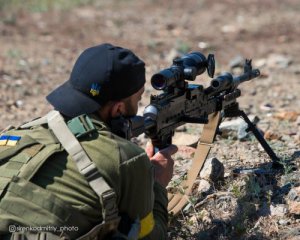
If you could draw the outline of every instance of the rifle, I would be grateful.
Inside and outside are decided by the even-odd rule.
[[[153,75],[151,79],[151,84],[154,89],[163,91],[158,95],[151,95],[150,103],[145,109],[142,116],[137,116],[119,121],[115,121],[112,128],[120,135],[128,139],[132,138],[144,133],[151,139],[154,146],[158,149],[162,149],[171,144],[175,130],[180,126],[189,123],[207,124],[210,114],[218,112],[222,112],[222,118],[227,117],[242,117],[244,121],[248,124],[248,131],[251,131],[269,156],[273,162],[273,167],[281,167],[279,159],[254,124],[249,119],[245,112],[239,108],[237,98],[241,96],[241,92],[238,88],[239,84],[257,77],[260,75],[260,71],[252,68],[251,60],[245,59],[243,75],[235,76],[228,72],[223,73],[214,79],[215,64],[214,55],[210,53],[207,58],[201,52],[192,52],[174,60],[171,66]],[[197,76],[205,72],[206,69],[212,79],[209,87],[205,88],[201,85],[197,84],[191,84],[185,80],[194,81]],[[220,118],[219,124],[222,122]]]

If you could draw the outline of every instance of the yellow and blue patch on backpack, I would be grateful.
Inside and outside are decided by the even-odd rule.
[[[3,136],[0,136],[0,146],[16,146],[19,141],[22,138],[19,136],[5,135],[1,135]]]

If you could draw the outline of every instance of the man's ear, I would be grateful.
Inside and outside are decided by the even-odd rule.
[[[111,117],[113,118],[118,117],[125,114],[125,103],[122,101],[118,101],[114,103],[111,109]]]

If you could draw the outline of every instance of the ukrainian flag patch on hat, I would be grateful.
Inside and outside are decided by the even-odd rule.
[[[91,93],[93,97],[98,96],[100,92],[100,85],[96,83],[92,84],[90,91],[90,93]]]
[[[21,138],[20,136],[13,136],[7,135],[3,135],[1,136],[0,137],[0,146],[16,146],[16,145]]]

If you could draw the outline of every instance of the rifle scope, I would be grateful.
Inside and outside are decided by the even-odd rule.
[[[184,55],[180,58],[175,58],[172,65],[168,68],[163,70],[158,73],[154,74],[151,79],[151,83],[153,88],[157,90],[164,90],[170,86],[175,87],[179,87],[185,80],[189,80],[194,81],[197,75],[203,74],[207,68],[208,75],[213,79],[215,67],[214,54],[209,54],[207,58],[200,52],[193,52],[188,54]]]

